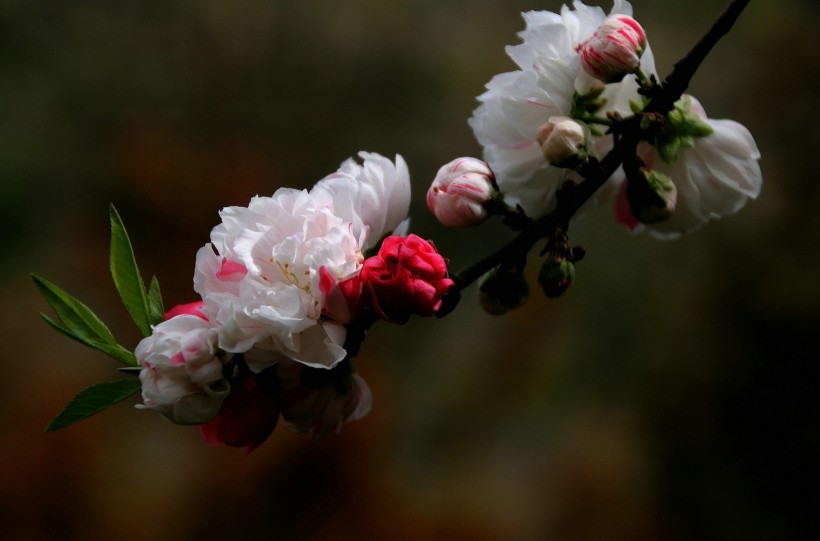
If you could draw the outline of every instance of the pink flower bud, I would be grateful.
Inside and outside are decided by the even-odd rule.
[[[625,15],[612,15],[605,20],[589,39],[579,45],[576,49],[581,56],[582,65],[585,71],[592,76],[606,83],[618,82],[626,75],[634,72],[640,67],[640,58],[646,48],[646,38],[644,30],[634,19]]]
[[[492,183],[494,176],[488,165],[483,161],[473,158],[466,157],[457,159],[441,167],[427,193],[427,203],[430,210],[443,225],[450,227],[464,227],[478,224],[486,218],[488,213],[484,206],[490,199],[494,190]]]
[[[586,135],[583,127],[577,122],[568,117],[560,116],[554,116],[538,128],[537,139],[548,162],[553,165],[560,166],[570,165],[573,158],[583,159],[586,153],[585,148]]]
[[[447,275],[446,262],[431,243],[411,233],[408,237],[390,236],[385,239],[377,255],[365,260],[360,273],[365,297],[377,314],[385,320],[397,323],[405,323],[411,315],[430,316],[436,313],[441,306],[443,295],[455,284]]]

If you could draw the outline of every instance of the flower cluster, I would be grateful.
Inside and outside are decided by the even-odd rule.
[[[360,153],[362,164],[348,159],[337,171],[318,182],[311,190],[280,189],[270,197],[254,197],[247,207],[231,207],[221,210],[222,223],[213,229],[210,242],[198,251],[193,284],[202,301],[173,310],[138,346],[135,354],[142,369],[143,407],[157,411],[176,424],[199,424],[206,441],[254,448],[275,428],[280,413],[293,431],[323,435],[348,420],[360,418],[369,410],[370,392],[363,379],[353,373],[346,347],[349,326],[376,316],[403,324],[411,315],[432,316],[440,308],[442,295],[452,286],[444,260],[430,243],[417,236],[390,236],[406,218],[410,201],[409,171],[400,155],[393,161],[376,154]],[[377,255],[366,259],[365,253],[380,246]],[[312,372],[326,373],[317,378]]]
[[[655,83],[655,62],[644,30],[633,18],[629,2],[616,0],[609,16],[601,9],[574,2],[574,9],[564,6],[560,13],[525,12],[526,29],[519,34],[524,42],[506,49],[520,69],[494,76],[469,122],[484,150],[484,158],[493,172],[497,186],[510,208],[520,208],[534,220],[556,209],[556,192],[567,181],[581,182],[581,168],[591,159],[605,155],[613,146],[612,128],[616,120],[639,112],[646,93]],[[759,194],[762,181],[758,162],[760,155],[748,129],[733,121],[709,119],[696,99],[685,95],[659,126],[651,126],[639,148],[640,172],[654,171],[671,179],[677,195],[668,202],[668,189],[649,198],[666,200],[663,213],[643,212],[648,203],[638,194],[648,191],[637,185],[646,183],[641,175],[620,169],[580,210],[614,200],[617,221],[636,231],[645,229],[659,238],[670,238],[695,230],[711,219],[734,213]]]

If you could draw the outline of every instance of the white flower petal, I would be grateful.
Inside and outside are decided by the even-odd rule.
[[[341,166],[339,170],[317,183],[311,191],[312,195],[333,205],[335,215],[352,224],[354,237],[359,238],[366,232],[365,249],[373,246],[381,238],[395,229],[407,216],[410,203],[410,185],[409,174],[406,164],[400,155],[396,155],[395,163],[376,153],[359,152],[363,161],[361,165],[349,158]]]

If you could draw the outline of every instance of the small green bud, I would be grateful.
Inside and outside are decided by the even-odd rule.
[[[550,298],[556,298],[563,294],[570,286],[574,279],[575,274],[574,265],[569,259],[562,255],[553,252],[549,252],[538,274],[538,280],[546,296]]]
[[[632,213],[641,223],[648,224],[658,223],[667,220],[673,215],[676,205],[677,189],[671,178],[657,171],[641,169],[641,176],[629,178],[626,193]]]
[[[485,273],[479,280],[479,303],[485,311],[492,315],[501,315],[521,306],[528,299],[530,291],[529,286],[522,273],[522,269],[499,266]]]

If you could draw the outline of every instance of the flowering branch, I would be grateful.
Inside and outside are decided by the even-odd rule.
[[[556,193],[557,205],[556,209],[542,218],[531,222],[509,243],[497,251],[453,276],[455,286],[445,299],[445,307],[439,315],[446,315],[454,308],[460,297],[459,292],[495,267],[508,261],[521,261],[539,240],[564,235],[569,228],[570,220],[576,213],[625,161],[635,156],[638,143],[645,137],[645,130],[642,124],[643,119],[647,117],[654,119],[669,112],[687,88],[691,79],[707,55],[722,36],[730,30],[750,0],[733,0],[711,28],[682,60],[676,63],[671,73],[659,84],[649,88],[644,87],[650,95],[650,99],[641,112],[625,119],[616,119],[610,130],[615,136],[614,148],[600,161],[593,158],[578,171],[585,180],[579,183],[567,183]]]
[[[616,220],[632,229],[648,227],[655,236],[670,238],[698,228],[710,219],[735,212],[760,192],[759,153],[748,130],[733,121],[709,121],[697,100],[683,93],[707,54],[734,23],[749,0],[734,0],[707,33],[660,84],[644,30],[632,16],[628,2],[616,2],[611,15],[577,1],[559,14],[527,13],[523,44],[507,49],[521,70],[497,75],[488,85],[470,122],[488,160],[458,158],[441,167],[427,194],[427,206],[444,226],[467,228],[495,215],[517,235],[505,246],[451,277],[445,259],[430,241],[406,232],[410,200],[410,176],[403,158],[360,152],[361,165],[351,158],[309,190],[278,189],[271,197],[254,197],[247,207],[225,207],[208,243],[197,252],[193,283],[200,300],[165,311],[156,278],[144,284],[120,216],[111,208],[111,273],[125,307],[144,337],[133,351],[120,345],[92,310],[50,282],[33,277],[57,317],[42,316],[52,328],[127,365],[122,371],[140,378],[107,382],[84,389],[47,428],[63,428],[142,391],[140,408],[155,411],[176,424],[197,425],[206,442],[254,449],[270,435],[281,419],[291,431],[320,437],[368,414],[372,394],[353,364],[369,328],[379,319],[402,325],[413,316],[445,316],[458,305],[461,290],[480,278],[479,301],[488,313],[499,315],[521,305],[530,293],[524,274],[529,252],[543,240],[538,281],[546,297],[558,297],[569,287],[586,249],[569,244],[570,221],[590,199],[598,200],[617,191]]]

